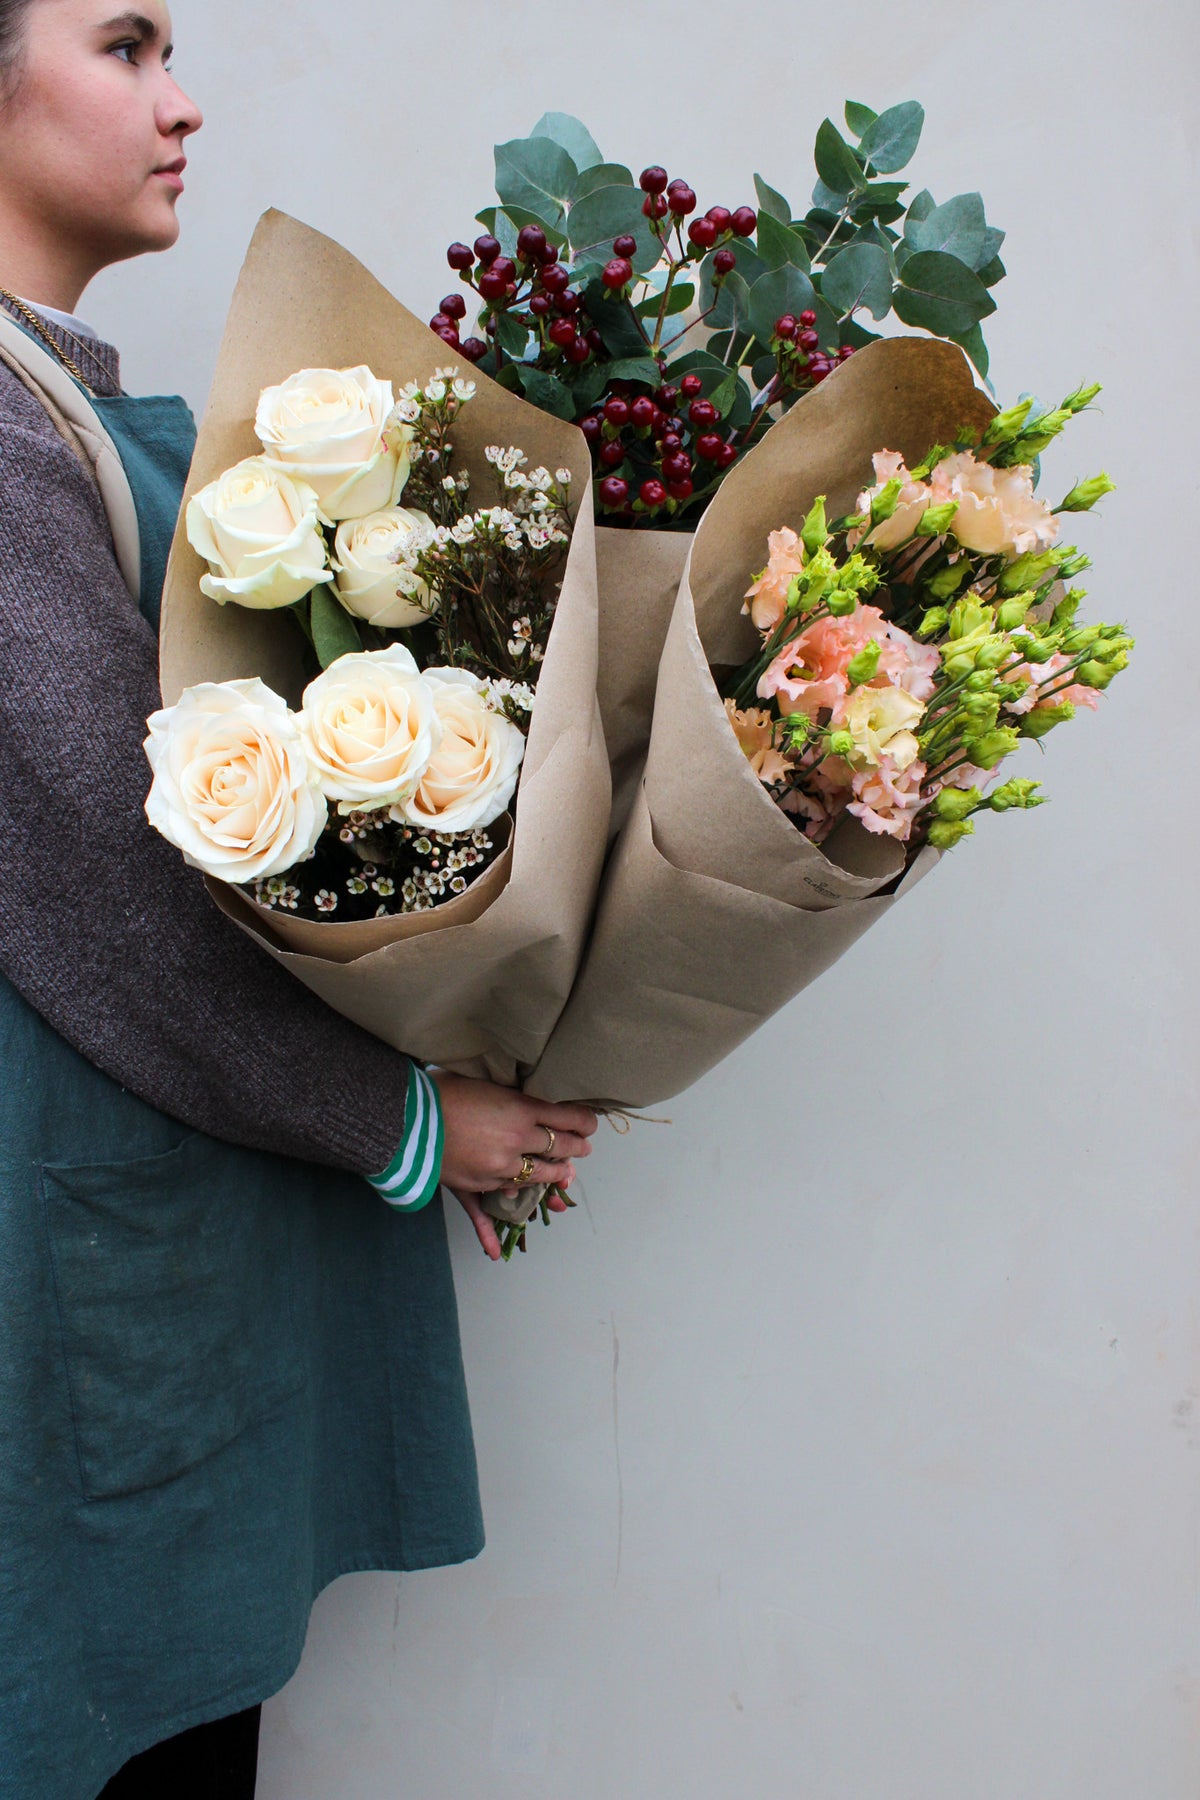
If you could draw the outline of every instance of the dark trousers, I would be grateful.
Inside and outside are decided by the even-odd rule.
[[[110,1780],[97,1800],[252,1800],[255,1793],[261,1707],[256,1708],[187,1730],[134,1757]]]

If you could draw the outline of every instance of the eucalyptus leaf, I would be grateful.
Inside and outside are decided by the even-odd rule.
[[[751,377],[756,390],[760,391],[764,389],[775,375],[777,367],[775,357],[768,353],[760,356],[756,359],[751,368]]]
[[[847,126],[856,138],[861,138],[864,132],[874,123],[878,116],[872,109],[860,103],[849,100],[845,102],[844,113]]]
[[[602,154],[588,130],[580,121],[569,114],[551,111],[544,114],[530,133],[530,137],[544,137],[552,140],[565,150],[574,162],[576,169],[581,171],[602,163]]]
[[[504,252],[511,255],[515,253],[516,231],[525,226],[533,225],[542,229],[548,241],[560,248],[566,241],[563,231],[550,225],[541,217],[515,205],[510,205],[502,209],[494,206],[485,209],[476,215],[477,221],[500,240],[500,234],[496,231],[497,216],[502,210],[506,219],[516,228],[512,233],[512,249]]]
[[[664,317],[671,317],[687,309],[695,299],[696,288],[689,282],[677,279],[673,285],[667,301]],[[663,295],[659,292],[650,294],[636,306],[635,310],[640,318],[658,318]]]
[[[608,381],[620,380],[645,383],[652,386],[658,386],[660,378],[658,364],[652,356],[647,354],[641,357],[622,358],[614,361],[606,366],[606,370]]]
[[[572,204],[600,188],[614,186],[635,187],[631,171],[622,164],[599,163],[580,171],[573,198]]]
[[[523,358],[529,342],[529,333],[527,327],[520,318],[511,312],[502,311],[496,314],[496,335],[498,343],[507,355],[516,358]]]
[[[504,208],[493,206],[476,215],[477,221],[496,238],[504,255],[515,259],[517,243],[517,227]]]
[[[986,227],[984,203],[979,193],[967,193],[955,196],[933,209],[920,219],[906,218],[904,230],[905,238],[915,251],[941,251],[952,255],[972,269],[976,268],[985,243]]]
[[[313,645],[322,669],[326,669],[341,656],[361,651],[362,645],[358,629],[353,619],[330,593],[326,584],[312,590],[310,623]]]
[[[924,219],[935,209],[936,203],[932,194],[928,189],[922,189],[913,199],[909,206],[907,217],[912,220]]]
[[[812,193],[812,204],[817,211],[828,215],[824,230],[821,235],[825,235],[836,217],[842,211],[847,195],[835,190],[819,179],[814,186]]]
[[[842,250],[829,262],[822,275],[821,290],[823,297],[843,320],[864,306],[876,320],[883,319],[891,309],[892,287],[891,260],[886,250],[868,243],[854,243]]]
[[[1006,236],[1005,231],[989,225],[985,230],[983,245],[974,266],[977,274],[998,258],[998,254]]]
[[[620,235],[632,235],[638,247],[630,260],[636,274],[654,268],[661,255],[661,246],[642,210],[639,190],[611,183],[586,195],[572,206],[568,222],[568,231],[576,262],[597,262],[603,267],[613,256],[613,240]]]
[[[514,140],[495,146],[496,191],[502,202],[523,208],[556,227],[561,224],[565,206],[575,189],[579,172],[571,156],[551,138],[541,136]]]
[[[890,173],[903,168],[909,161],[917,148],[924,122],[924,110],[918,102],[905,102],[886,110],[873,121],[862,135],[859,148],[862,154],[878,173]]]
[[[976,322],[968,331],[954,335],[953,339],[966,353],[982,377],[987,380],[989,367],[989,354],[983,338],[981,327]]]
[[[764,213],[786,225],[791,224],[791,205],[783,196],[756,173],[754,179],[760,217]]]
[[[550,373],[527,364],[521,364],[519,368],[519,378],[526,398],[543,411],[567,420],[573,420],[576,415],[576,400],[572,393]]]
[[[736,398],[738,380],[736,372],[730,371],[708,397],[711,403],[723,419],[731,412]]]
[[[987,288],[993,286],[999,281],[1004,278],[1007,272],[1004,264],[999,257],[996,257],[976,271],[980,279]]]
[[[608,385],[609,375],[609,366],[606,362],[594,360],[578,368],[570,366],[564,370],[561,380],[568,388],[572,397],[577,418],[588,412]]]
[[[646,351],[646,338],[627,302],[615,297],[597,280],[586,289],[585,298],[590,316],[600,332],[609,355],[614,357],[643,355]]]
[[[769,346],[776,320],[786,313],[797,315],[807,308],[816,309],[817,295],[809,276],[793,266],[787,265],[761,276],[750,290],[750,316],[756,337],[766,350]]]
[[[951,337],[964,333],[995,309],[995,303],[978,277],[954,256],[938,251],[915,251],[904,262],[893,298],[893,309],[903,322],[921,327],[937,334]]]
[[[811,266],[807,246],[802,236],[768,212],[760,212],[756,237],[758,255],[766,269],[774,269],[789,264],[807,273]]]
[[[728,288],[733,276],[727,277],[719,288],[714,285],[713,251],[705,258],[700,271],[699,300],[700,310],[708,315],[713,308],[707,322],[712,330],[730,329],[734,323],[732,294],[738,290]],[[766,270],[766,265],[746,241],[740,240],[735,252],[737,261],[734,273],[750,287]]]
[[[860,164],[831,121],[827,117],[818,129],[815,145],[815,158],[818,174],[828,190],[837,197],[844,197],[866,185],[866,177]]]

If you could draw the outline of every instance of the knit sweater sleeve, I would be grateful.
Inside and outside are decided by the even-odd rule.
[[[406,1058],[339,1016],[289,975],[212,905],[199,873],[149,827],[143,809],[150,777],[142,746],[147,715],[160,705],[156,639],[124,586],[95,484],[34,398],[0,367],[0,971],[53,1028],[96,1066],[151,1104],[196,1129],[235,1143],[363,1172],[386,1170],[403,1135],[410,1066]]]

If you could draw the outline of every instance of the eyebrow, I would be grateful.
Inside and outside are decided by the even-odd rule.
[[[128,10],[115,16],[98,28],[105,33],[124,30],[135,36],[143,43],[155,43],[159,35],[157,26],[152,19],[134,10]],[[172,47],[168,45],[165,51],[168,55]]]

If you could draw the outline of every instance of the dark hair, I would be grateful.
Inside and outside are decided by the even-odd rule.
[[[9,98],[19,79],[23,45],[23,29],[26,15],[33,0],[0,0],[0,98]]]

